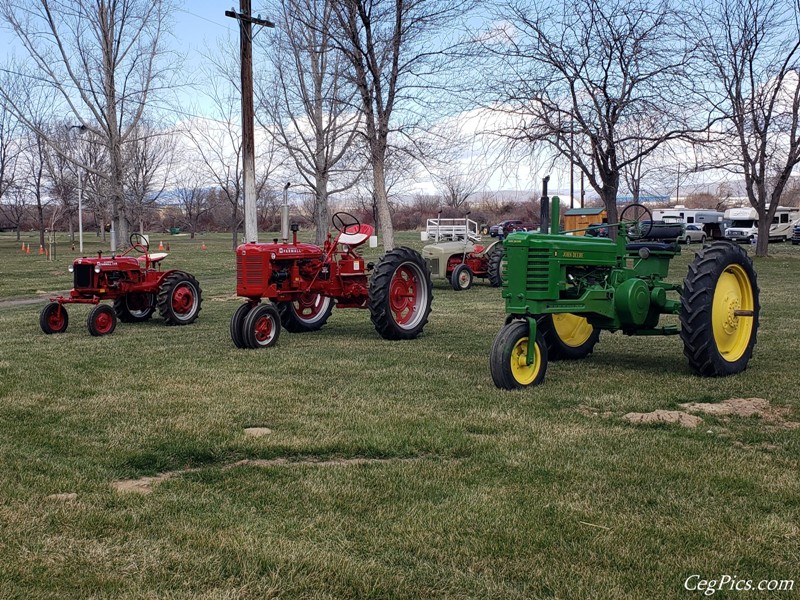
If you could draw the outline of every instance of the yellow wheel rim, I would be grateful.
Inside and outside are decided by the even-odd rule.
[[[595,329],[589,323],[586,318],[577,315],[566,313],[562,314],[553,314],[552,317],[554,327],[557,334],[561,341],[566,345],[572,347],[579,347],[587,341],[588,341]]]
[[[530,385],[536,378],[541,368],[542,362],[540,348],[536,344],[534,348],[534,360],[531,365],[527,365],[528,337],[523,337],[518,340],[512,350],[510,359],[511,367],[511,371],[514,378],[520,385]]]
[[[735,362],[743,356],[749,345],[753,329],[754,316],[737,316],[736,311],[755,311],[753,290],[746,272],[739,264],[732,264],[727,267],[718,280],[714,294],[712,309],[712,326],[715,343],[719,352],[723,359],[729,362]]]

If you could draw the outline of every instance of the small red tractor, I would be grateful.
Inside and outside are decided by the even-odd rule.
[[[486,246],[476,244],[469,240],[462,241],[447,241],[423,246],[422,254],[434,278],[438,277],[447,279],[455,291],[470,289],[474,277],[487,278],[491,287],[500,287],[502,282],[500,269],[503,257],[503,248],[501,240],[497,240]]]
[[[149,245],[145,236],[135,233],[130,236],[130,247],[120,254],[103,257],[100,251],[97,257],[76,259],[69,269],[73,274],[74,286],[69,295],[51,298],[40,314],[40,325],[45,334],[62,333],[68,328],[68,314],[64,304],[90,304],[94,305],[87,318],[87,327],[91,335],[100,336],[113,333],[118,319],[126,323],[147,321],[157,309],[168,325],[186,325],[196,321],[201,307],[201,289],[196,279],[190,274],[176,270],[160,271],[160,263],[168,255],[164,253],[149,253]],[[113,300],[113,307],[100,303],[104,300]],[[140,252],[141,256],[127,256],[133,251]]]
[[[474,230],[470,229],[469,211],[465,215],[463,225],[451,226],[453,233],[448,241],[439,241],[438,236],[436,243],[425,245],[422,250],[422,255],[431,272],[432,278],[443,278],[450,282],[453,289],[457,291],[470,289],[474,277],[487,278],[491,287],[499,287],[502,283],[500,269],[503,257],[503,248],[501,239],[496,240],[487,246],[479,244],[480,238],[477,234],[477,223]],[[435,221],[440,224],[441,219]]]
[[[352,215],[340,211],[332,216],[332,223],[339,234],[334,237],[330,232],[322,248],[297,241],[297,224],[291,224],[292,239],[289,243],[288,205],[285,201],[282,216],[282,242],[275,239],[273,243],[244,243],[236,249],[237,273],[237,295],[247,299],[234,313],[230,322],[230,335],[237,348],[260,348],[272,346],[277,342],[282,327],[293,333],[318,331],[327,321],[335,305],[341,308],[368,308],[375,328],[383,338],[393,340],[417,338],[427,321],[432,301],[432,285],[428,268],[419,253],[409,248],[401,247],[388,251],[376,265],[366,263],[355,250],[370,239],[374,231],[371,225],[362,224]],[[270,302],[261,303],[262,297]]]

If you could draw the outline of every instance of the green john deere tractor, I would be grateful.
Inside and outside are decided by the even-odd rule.
[[[505,241],[506,263],[503,280],[507,319],[491,347],[490,368],[494,383],[500,388],[515,389],[542,383],[549,359],[582,359],[591,353],[602,330],[620,331],[628,335],[680,335],[692,370],[702,376],[726,376],[744,371],[752,354],[759,321],[759,291],[752,262],[740,246],[727,242],[711,242],[698,251],[681,286],[665,282],[671,259],[681,252],[677,242],[663,239],[663,227],[656,237],[650,210],[634,203],[621,212],[616,239],[569,235],[558,231],[559,200],[556,196],[548,203],[545,182],[542,204],[542,233],[524,232],[510,234]],[[679,315],[680,325],[658,325],[661,315]]]

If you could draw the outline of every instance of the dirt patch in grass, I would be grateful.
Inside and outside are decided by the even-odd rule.
[[[584,416],[590,417],[594,417],[607,418],[612,417],[614,413],[611,411],[603,411],[599,409],[589,406],[583,405],[579,405],[576,410]]]
[[[272,431],[270,428],[262,427],[248,427],[243,430],[246,436],[256,437],[260,437],[272,434]]]
[[[784,429],[795,429],[800,427],[800,423],[786,420],[786,416],[791,414],[791,409],[772,406],[767,399],[760,398],[732,398],[719,403],[688,403],[679,405],[685,410],[689,412],[705,414],[722,417],[730,416],[745,417],[759,417],[765,422]]]
[[[366,458],[362,457],[342,458],[327,458],[308,456],[294,459],[286,458],[264,459],[245,459],[221,466],[221,470],[226,471],[234,468],[246,466],[264,467],[297,466],[331,467],[338,466],[351,466],[381,463],[398,463],[416,461],[424,457],[394,458]],[[178,470],[161,473],[155,476],[115,481],[111,485],[114,490],[121,493],[127,493],[148,494],[152,492],[155,485],[172,478],[191,473],[200,471],[200,468],[187,468]]]
[[[58,494],[53,494],[46,496],[46,500],[65,502],[70,502],[77,499],[77,493],[56,493]]]
[[[656,410],[649,413],[637,413],[633,412],[625,414],[622,418],[634,424],[650,424],[657,423],[678,424],[684,427],[691,428],[696,428],[699,424],[703,422],[701,418],[681,411]]]

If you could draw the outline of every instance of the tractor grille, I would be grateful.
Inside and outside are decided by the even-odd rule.
[[[546,248],[528,248],[528,255],[526,289],[530,292],[547,292],[549,287],[549,262],[550,250]]]
[[[92,287],[92,265],[76,264],[78,265],[74,265],[74,288],[79,289],[83,289]]]
[[[438,275],[439,271],[440,261],[439,263],[439,258],[426,258],[425,260],[432,274]]]
[[[263,257],[259,254],[252,254],[248,255],[237,255],[237,287],[246,287],[248,288],[261,286],[264,280],[263,265]]]

